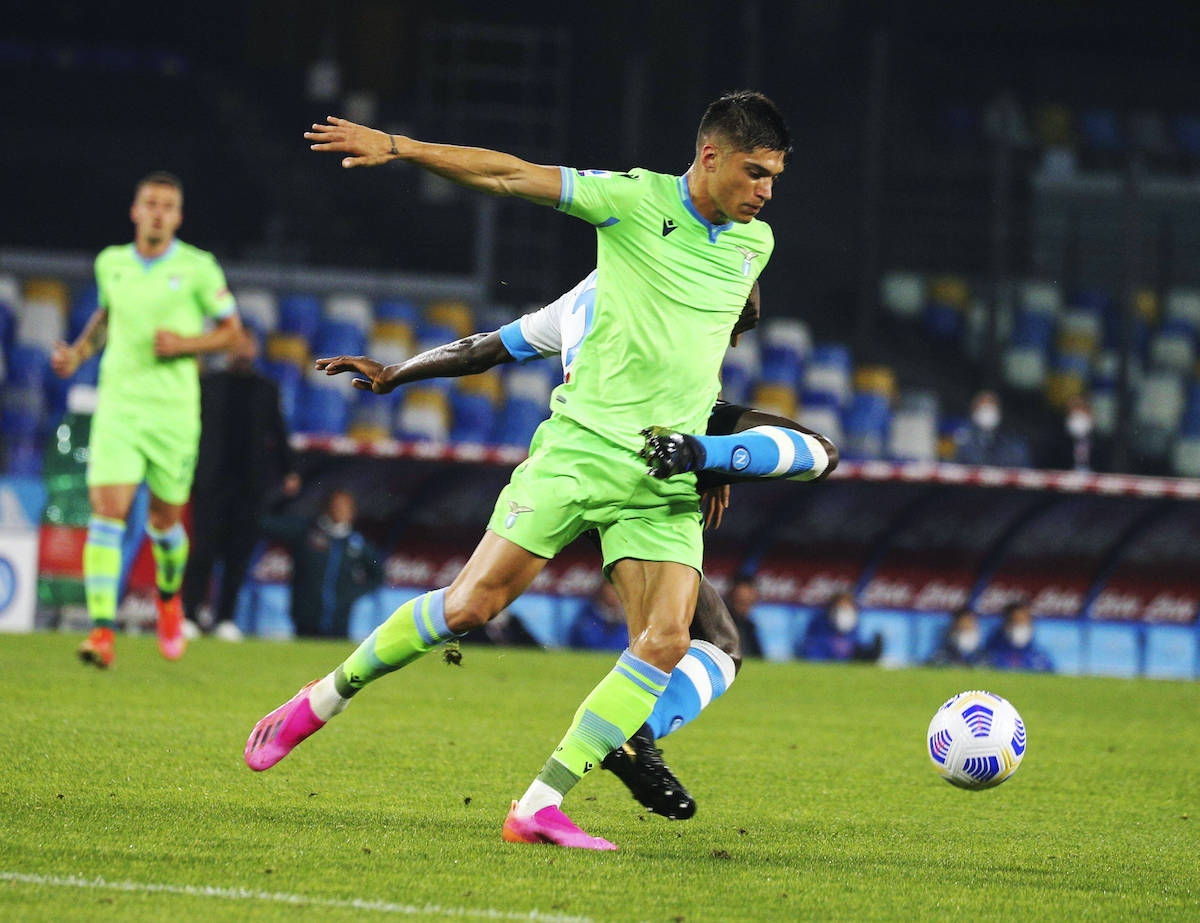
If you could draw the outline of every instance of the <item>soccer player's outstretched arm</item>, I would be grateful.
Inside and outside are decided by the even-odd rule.
[[[63,379],[71,377],[82,363],[101,350],[106,340],[108,317],[108,311],[102,307],[95,310],[74,343],[70,344],[61,341],[56,344],[51,355],[51,365],[54,372]]]
[[[397,159],[409,162],[463,186],[494,195],[521,197],[540,204],[554,206],[559,202],[561,187],[560,170],[555,166],[536,165],[511,155],[485,149],[423,142],[401,135],[393,135],[334,116],[328,116],[327,124],[315,123],[304,135],[314,151],[345,154],[341,162],[344,168],[381,165]]]
[[[331,375],[351,371],[367,377],[353,379],[355,388],[385,395],[403,384],[435,378],[458,377],[480,373],[500,364],[510,362],[514,358],[502,342],[499,330],[488,333],[477,333],[454,342],[429,349],[401,363],[385,366],[378,361],[365,356],[345,356],[316,359],[316,369]]]

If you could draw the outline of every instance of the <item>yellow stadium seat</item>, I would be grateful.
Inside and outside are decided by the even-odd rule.
[[[1136,316],[1150,324],[1157,324],[1159,317],[1159,300],[1157,294],[1151,290],[1139,290],[1134,297],[1134,304]]]
[[[954,461],[958,450],[958,443],[953,435],[943,435],[938,438],[937,445],[937,455],[939,461],[948,462]]]
[[[403,321],[378,321],[371,327],[371,339],[401,344],[411,351],[415,346],[415,334],[411,325]]]
[[[483,373],[464,377],[460,379],[460,386],[463,392],[471,394],[481,394],[486,396],[494,403],[498,402],[503,394],[503,385],[499,375],[494,369]]]
[[[1052,370],[1047,375],[1044,394],[1048,404],[1053,408],[1060,411],[1065,410],[1068,403],[1071,399],[1083,396],[1087,387],[1083,376],[1075,372],[1059,370]]]
[[[347,435],[353,439],[366,442],[377,442],[389,439],[391,435],[387,428],[381,425],[372,423],[359,422],[351,423],[347,429]]]
[[[875,393],[885,397],[890,401],[894,400],[897,393],[897,387],[894,371],[888,366],[861,366],[855,372],[853,380],[854,390]]]
[[[792,388],[783,384],[760,383],[755,389],[753,402],[754,406],[767,412],[790,418],[796,418],[798,407],[798,403],[796,395]]]
[[[1040,145],[1044,147],[1073,147],[1074,140],[1071,113],[1064,105],[1048,104],[1038,108],[1034,115],[1034,131]]]
[[[53,304],[64,314],[69,308],[69,292],[67,286],[59,280],[53,279],[35,278],[27,281],[24,287],[24,297],[26,301],[48,302]]]
[[[426,317],[432,323],[446,326],[454,329],[460,338],[476,332],[471,308],[465,302],[457,301],[438,301],[429,305],[426,311]]]
[[[309,348],[306,340],[303,336],[296,334],[281,334],[277,333],[270,336],[267,343],[267,357],[274,361],[290,362],[306,370],[310,360]]]
[[[961,277],[951,276],[943,276],[931,280],[929,288],[929,296],[931,301],[947,304],[957,308],[965,310],[968,304],[970,296],[970,290],[967,281]]]
[[[1061,330],[1057,337],[1057,349],[1061,354],[1085,356],[1090,358],[1096,355],[1100,346],[1096,336],[1086,332]]]

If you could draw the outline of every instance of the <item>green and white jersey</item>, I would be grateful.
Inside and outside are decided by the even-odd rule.
[[[139,254],[134,244],[111,246],[101,252],[94,263],[100,305],[108,314],[107,337],[99,372],[99,400],[109,411],[114,403],[127,408],[129,413],[178,413],[199,423],[199,383],[196,357],[158,358],[154,351],[155,332],[162,328],[186,337],[203,334],[206,318],[220,319],[230,316],[236,307],[222,271],[212,254],[176,239],[162,256],[148,261]]]
[[[770,257],[774,243],[770,227],[760,221],[711,225],[692,204],[685,176],[672,176],[639,169],[624,173],[561,168],[561,191],[558,209],[596,226],[598,247],[595,299],[591,328],[574,357],[566,381],[552,392],[551,412],[568,417],[615,444],[636,451],[642,446],[641,429],[657,424],[685,432],[703,432],[720,387],[719,372],[732,329],[744,307],[753,284]]]

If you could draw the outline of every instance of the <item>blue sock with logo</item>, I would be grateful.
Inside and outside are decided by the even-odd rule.
[[[656,740],[664,737],[695,719],[709,704],[725,692],[734,680],[736,672],[734,662],[726,652],[706,641],[693,640],[687,653],[673,670],[666,688],[656,703],[646,723]]]
[[[821,475],[828,468],[829,458],[820,441],[813,436],[785,427],[762,425],[728,436],[691,436],[704,452],[706,458],[700,467],[704,470],[717,471],[742,477],[785,478],[801,480],[811,480]]]

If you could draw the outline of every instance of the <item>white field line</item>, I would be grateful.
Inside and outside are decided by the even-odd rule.
[[[450,907],[434,904],[414,905],[362,899],[339,899],[312,897],[300,894],[261,891],[249,889],[123,881],[108,881],[100,877],[88,878],[73,876],[62,877],[0,871],[0,881],[59,887],[66,887],[140,893],[156,893],[237,900],[259,901],[311,907],[349,909],[399,915],[492,920],[531,921],[535,923],[593,923],[588,917],[563,915],[532,910],[525,912],[502,910],[490,908]]]

